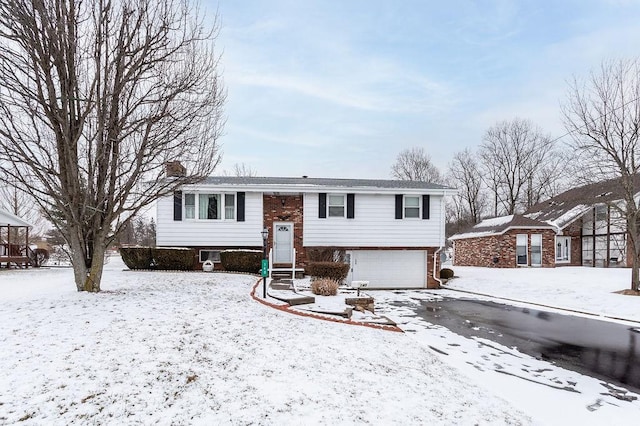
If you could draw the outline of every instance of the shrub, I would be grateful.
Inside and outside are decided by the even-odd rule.
[[[341,283],[346,277],[349,271],[350,265],[345,263],[331,262],[308,262],[308,263],[305,269],[306,274],[319,278],[328,278]]]
[[[317,295],[330,296],[337,294],[337,290],[339,286],[339,282],[335,280],[328,278],[321,278],[311,281],[311,289],[313,293]]]
[[[346,260],[346,252],[344,249],[333,247],[315,247],[306,249],[307,257],[308,261],[313,262],[337,262],[344,263]]]
[[[454,277],[454,272],[452,269],[446,268],[444,268],[440,270],[440,278],[443,279],[449,279]]]
[[[261,251],[253,250],[225,250],[220,252],[220,260],[222,265],[226,271],[244,272],[251,273],[258,273],[261,268],[261,263],[263,255]]]
[[[149,247],[121,247],[119,250],[123,261],[128,268],[133,270],[138,269],[150,269],[152,266],[152,262],[153,258],[152,253],[152,249]]]
[[[193,249],[177,248],[156,248],[152,250],[154,263],[156,269],[165,270],[193,270],[195,263],[195,253]]]
[[[48,250],[41,248],[37,248],[34,250],[29,250],[29,257],[33,266],[35,267],[39,267],[45,264],[48,260],[50,256]]]

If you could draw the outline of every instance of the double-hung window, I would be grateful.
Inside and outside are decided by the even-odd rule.
[[[184,196],[185,215],[185,219],[195,219],[196,203],[196,199],[195,194],[191,193],[186,193]]]
[[[340,195],[328,194],[328,217],[345,217],[345,195]]]
[[[224,198],[225,202],[225,219],[235,219],[235,195],[233,194],[225,194]]]
[[[528,234],[517,234],[516,239],[516,262],[518,266],[528,266]]]
[[[404,196],[404,218],[420,218],[420,196]]]

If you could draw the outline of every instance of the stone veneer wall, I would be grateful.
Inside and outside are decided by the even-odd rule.
[[[527,234],[529,242],[528,245],[528,261],[531,262],[531,246],[530,242],[532,234],[542,234],[542,267],[555,267],[555,231],[546,229],[509,230],[506,234],[458,240],[454,240],[454,266],[473,266],[503,268],[511,268],[516,267],[516,234]]]
[[[296,268],[305,266],[306,260],[306,254],[303,245],[303,198],[302,194],[294,195],[265,195],[263,197],[263,202],[264,226],[269,229],[268,251],[273,247],[274,230],[273,225],[274,222],[293,222],[294,226],[294,247],[296,251]]]

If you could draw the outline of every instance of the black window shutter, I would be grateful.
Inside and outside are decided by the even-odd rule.
[[[327,211],[326,202],[327,194],[325,193],[319,193],[319,206],[318,217],[321,218],[326,218]]]
[[[182,191],[176,191],[175,190],[173,199],[174,207],[174,221],[181,221],[182,219]]]
[[[245,220],[245,192],[238,192],[237,195],[237,221],[242,222],[246,221]]]
[[[422,198],[422,209],[423,207],[422,214],[422,219],[429,219],[430,217],[430,195],[423,195]]]
[[[352,219],[355,217],[354,214],[354,208],[355,194],[347,194],[347,218]]]
[[[403,207],[403,196],[402,194],[399,194],[395,195],[395,219],[402,219],[403,217],[403,211],[402,213]]]

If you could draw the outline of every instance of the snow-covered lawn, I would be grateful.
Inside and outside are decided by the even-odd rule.
[[[523,268],[501,269],[470,267],[459,267],[453,267],[456,277],[445,284],[449,288],[483,293],[489,295],[525,301],[612,317],[640,321],[640,297],[620,295],[613,292],[630,288],[631,269],[625,268],[599,268],[577,267],[539,268]]]
[[[48,269],[0,272],[0,423],[48,424],[258,424],[530,424],[530,418],[484,388],[474,384],[406,334],[346,325],[297,316],[269,308],[250,299],[249,291],[258,278],[242,275],[122,271],[123,265],[115,258],[107,265],[101,294],[76,293],[69,269]]]

